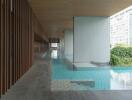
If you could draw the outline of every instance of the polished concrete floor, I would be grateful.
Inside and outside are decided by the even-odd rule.
[[[132,91],[112,91],[51,91],[51,78],[50,80],[51,75],[50,62],[45,61],[45,59],[38,59],[33,66],[18,82],[3,96],[2,96],[1,100],[132,100]]]

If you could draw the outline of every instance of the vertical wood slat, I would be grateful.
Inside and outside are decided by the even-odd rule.
[[[22,9],[23,11],[22,6],[22,0],[20,0],[20,78],[22,75],[22,65],[23,67],[22,60],[22,16],[21,18],[22,14]]]
[[[11,88],[10,87],[10,0],[8,0],[7,6],[8,6],[7,12],[8,11],[7,17],[8,21],[8,33],[7,31],[8,37],[8,42],[7,40],[8,46],[8,51],[7,49],[8,54],[7,59],[8,57],[8,62],[7,69],[8,67],[7,72],[7,80],[8,78],[7,83],[7,89]]]
[[[14,65],[13,66],[15,67],[14,76],[14,84],[16,82],[16,78],[17,74],[16,76],[17,68],[17,40],[16,42],[17,38],[17,11],[16,13],[17,9],[17,0],[14,0],[14,33],[13,31],[14,37],[14,47],[15,45],[14,52]]]
[[[6,84],[5,86],[6,82],[5,83],[6,79],[6,76],[5,78],[6,72],[5,68],[6,70],[6,62],[5,61],[6,59],[5,52],[6,54],[5,50],[6,46],[5,39],[5,34],[6,36],[5,31],[5,2],[7,1],[4,0],[2,4],[2,12],[3,10],[2,15],[3,13],[2,22],[2,26],[3,40],[3,49],[2,47],[3,51],[3,59],[2,57],[3,61],[3,65],[2,68],[3,66],[2,70],[3,69],[2,73],[3,71],[2,76],[3,76],[2,83],[2,94],[4,94],[6,90],[5,87],[6,89]]]
[[[2,90],[2,49],[0,49],[0,96],[1,98]],[[0,48],[2,48],[2,36],[1,25],[1,21],[2,15],[1,17],[2,13],[1,15],[2,11],[1,12],[2,8],[2,0],[0,2]]]
[[[10,65],[9,70],[9,89],[12,85],[12,78],[13,80],[12,75],[13,71],[12,73],[13,68],[12,70],[12,63],[13,65],[12,60],[13,62],[12,57],[12,47],[13,49],[12,45],[12,41],[13,37],[12,39],[13,30],[12,27],[13,27],[12,23],[13,25],[12,20],[13,22],[12,17],[12,10],[13,12],[12,5],[12,0],[10,0],[9,3],[9,12],[10,10],[9,15],[9,65],[10,63],[9,67]]]
[[[12,17],[12,30],[13,28],[12,32],[13,30],[12,35],[12,86],[15,82],[15,0],[13,0],[12,3],[13,8]],[[14,1],[14,2],[13,3],[13,1]]]
[[[18,43],[17,38],[18,40],[17,36],[18,34],[17,29],[18,31],[17,18],[18,20],[17,13],[17,9],[18,11],[17,5],[17,1],[19,0],[15,0],[15,8],[16,6],[15,13],[15,52],[16,50],[15,55],[15,83],[17,80],[17,74],[18,62],[17,55],[18,57],[18,52],[17,48],[18,50],[18,44],[17,46]]]
[[[18,32],[17,30],[18,35],[17,38],[18,42],[17,46],[18,44],[18,57],[17,55],[18,60],[18,64],[17,77],[17,81],[20,77],[19,76],[19,71],[20,63],[20,59],[19,61],[20,55],[19,56],[20,52],[20,49],[19,51],[20,47],[20,44],[19,39],[20,41],[19,36],[20,32],[19,31],[20,30],[19,23],[20,25],[19,18],[20,18],[19,13],[20,6],[19,3],[20,0],[18,0],[17,5],[18,11],[17,9],[17,14],[18,20],[16,21],[18,21],[17,25],[18,25]]]
[[[9,12],[10,14],[9,5],[9,0],[6,0],[6,92],[8,90],[9,86],[8,82],[9,80],[8,73],[9,75]]]
[[[3,88],[4,90],[3,85],[3,76],[4,78],[3,74],[4,76],[3,67],[3,60],[4,62],[3,58],[3,54],[4,56],[3,51],[3,44],[4,46],[3,37],[3,0],[1,0],[1,20],[0,18],[1,22],[1,25],[0,23],[1,26],[0,25],[1,28],[1,96],[3,93]]]

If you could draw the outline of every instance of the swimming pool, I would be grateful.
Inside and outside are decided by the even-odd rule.
[[[52,80],[60,81],[63,80],[68,80],[70,84],[75,85],[77,88],[77,90],[128,90],[132,89],[132,67],[115,67],[111,68],[106,66],[107,67],[85,67],[85,70],[79,70],[81,69],[74,70],[70,70],[68,69],[68,65],[66,64],[61,60],[57,59],[53,59],[52,62]]]

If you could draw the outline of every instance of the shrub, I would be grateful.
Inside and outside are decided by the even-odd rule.
[[[110,64],[113,65],[122,65],[125,66],[123,65],[128,66],[132,65],[132,47],[124,47],[118,46],[114,48],[111,50],[111,55]]]
[[[120,62],[119,56],[118,58],[116,55],[111,54],[110,64],[113,65],[118,65]]]

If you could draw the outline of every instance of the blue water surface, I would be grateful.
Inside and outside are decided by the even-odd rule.
[[[91,89],[94,90],[111,90],[128,89],[132,89],[129,87],[132,87],[132,67],[119,67],[121,66],[115,67],[111,67],[113,68],[109,67],[105,66],[106,67],[90,67],[88,66],[87,70],[85,66],[85,70],[70,70],[68,69],[68,65],[63,62],[63,60],[55,59],[53,59],[52,62],[52,80],[81,80],[79,81],[84,80],[91,80],[95,81],[95,86]],[[128,82],[130,86],[127,86],[126,82],[127,84]],[[84,89],[87,89],[87,86],[85,86],[86,88]],[[124,83],[125,81],[126,83]],[[80,87],[81,89],[81,86]]]

